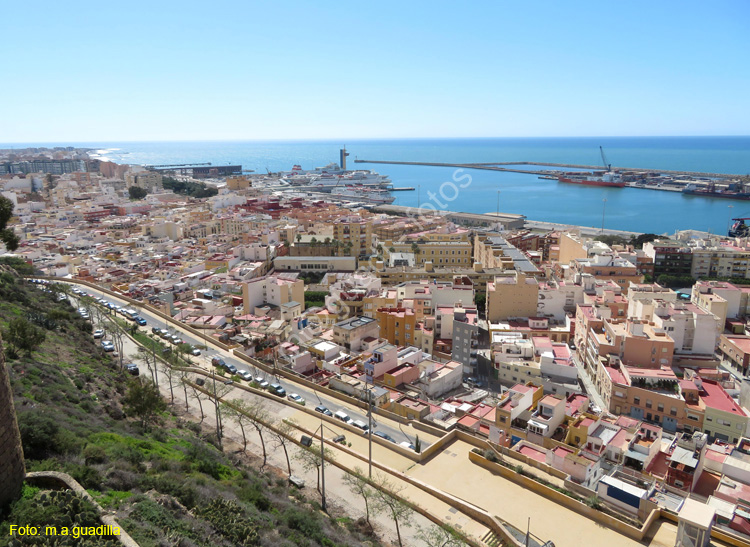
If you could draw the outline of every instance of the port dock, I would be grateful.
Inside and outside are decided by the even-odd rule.
[[[516,169],[502,166],[531,166],[550,167],[564,169],[580,169],[596,171],[602,171],[603,167],[599,165],[565,164],[546,162],[531,162],[527,161],[505,162],[473,163],[412,162],[383,160],[365,160],[355,159],[355,163],[364,163],[422,166],[450,167],[510,172],[543,176],[555,177],[564,171],[558,169],[546,170],[536,170]],[[741,177],[741,174],[714,173],[657,169],[650,168],[618,167],[612,166],[611,170],[619,172],[642,173],[657,173],[674,176],[702,177],[716,179],[728,179]]]

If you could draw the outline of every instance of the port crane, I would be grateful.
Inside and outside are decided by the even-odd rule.
[[[611,171],[611,164],[608,163],[605,153],[602,146],[600,146],[600,153],[605,167],[608,172]]]
[[[745,224],[745,220],[750,220],[750,217],[743,217],[739,218],[733,218],[732,221],[734,221],[730,228],[728,232],[728,237],[746,237],[750,236],[750,225]]]

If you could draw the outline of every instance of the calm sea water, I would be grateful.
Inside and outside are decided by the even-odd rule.
[[[661,233],[690,228],[717,233],[726,233],[730,216],[750,217],[750,202],[685,196],[678,193],[633,189],[611,189],[577,186],[539,179],[532,175],[471,170],[461,173],[452,168],[364,164],[353,164],[353,159],[441,162],[493,162],[530,161],[600,165],[599,145],[603,146],[609,162],[617,166],[745,174],[750,173],[750,137],[691,137],[611,138],[535,138],[376,140],[337,142],[330,141],[218,142],[35,143],[38,145],[72,145],[108,149],[107,157],[120,163],[159,164],[210,162],[214,164],[238,164],[258,172],[288,170],[296,163],[307,169],[338,161],[338,151],[345,143],[350,154],[350,168],[367,168],[389,175],[395,186],[420,188],[412,192],[395,192],[396,204],[415,207],[421,202],[449,210],[482,213],[496,211],[499,190],[500,211],[523,214],[534,220],[600,227],[603,215],[605,228]],[[459,179],[465,187],[457,193],[444,186],[445,199],[438,194],[442,184],[471,174],[471,183],[466,187],[467,178]],[[428,192],[433,192],[438,198],[430,199]]]

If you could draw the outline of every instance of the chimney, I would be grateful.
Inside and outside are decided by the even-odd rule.
[[[474,262],[473,267],[474,271],[479,273],[483,271],[483,266],[481,262]]]

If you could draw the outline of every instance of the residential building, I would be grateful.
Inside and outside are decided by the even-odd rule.
[[[495,322],[512,318],[526,318],[536,316],[539,287],[537,280],[520,272],[516,272],[511,276],[495,276],[494,281],[487,284],[486,313],[488,321]]]
[[[646,242],[643,247],[644,254],[650,258],[654,264],[654,277],[657,278],[662,274],[674,276],[691,276],[693,259],[691,249],[683,243],[675,241],[657,239],[652,242]]]
[[[250,280],[242,284],[243,290],[243,313],[248,314],[252,313],[254,309],[267,303],[279,307],[293,301],[304,305],[304,282],[294,274],[283,273],[270,275]]]
[[[341,321],[335,324],[333,330],[333,341],[337,344],[345,348],[350,351],[361,351],[366,348],[369,343],[373,341],[377,341],[380,336],[380,328],[377,321],[371,318],[360,316]]]

